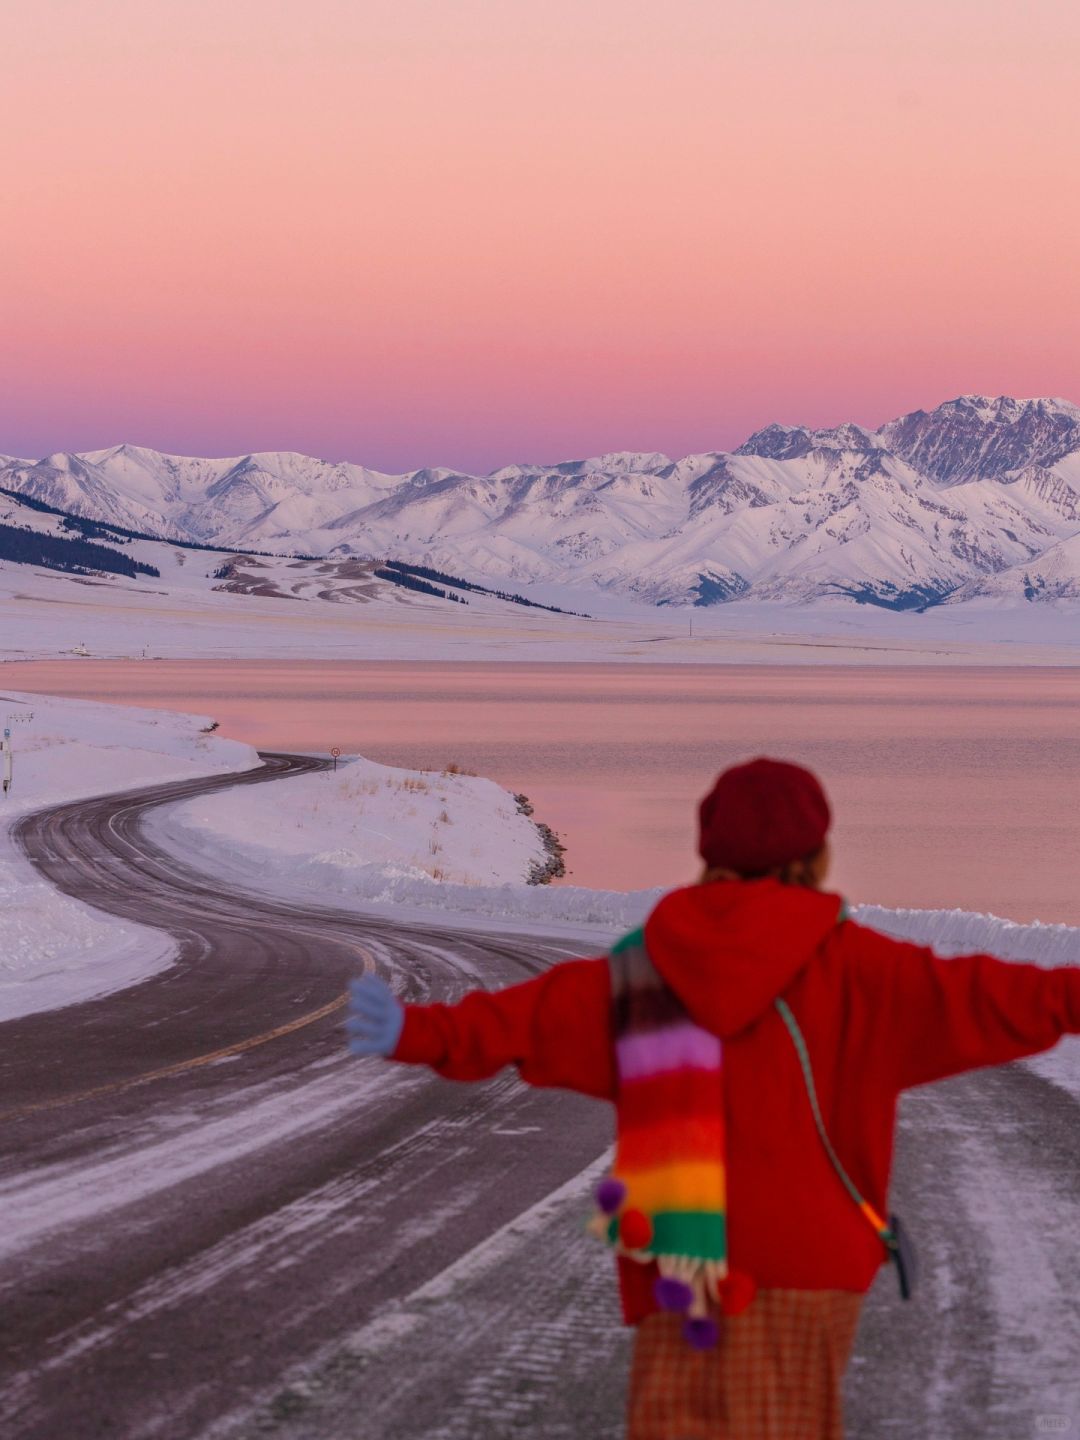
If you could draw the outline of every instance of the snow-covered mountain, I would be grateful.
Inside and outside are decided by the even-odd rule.
[[[709,604],[743,597],[798,601],[838,595],[901,608],[989,594],[1031,599],[1080,597],[1080,516],[1080,408],[1064,400],[968,396],[888,422],[875,432],[851,423],[824,430],[770,424],[733,451],[693,455],[674,461],[661,454],[617,453],[554,465],[509,465],[482,477],[441,468],[394,475],[281,451],[217,460],[176,457],[127,445],[104,451],[0,462],[0,485],[77,514],[156,534],[230,547],[364,558],[390,556],[517,588],[537,583],[606,589],[653,604]]]

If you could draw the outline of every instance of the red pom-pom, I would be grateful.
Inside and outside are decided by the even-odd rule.
[[[725,1315],[732,1316],[739,1314],[746,1310],[756,1296],[757,1290],[756,1282],[750,1275],[740,1271],[732,1271],[719,1285],[718,1290],[721,1310]]]
[[[653,1237],[653,1226],[648,1216],[638,1209],[629,1209],[622,1214],[619,1223],[620,1241],[625,1249],[632,1251],[645,1249],[650,1243]]]

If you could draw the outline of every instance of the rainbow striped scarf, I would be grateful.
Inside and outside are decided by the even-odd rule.
[[[728,1272],[723,1055],[721,1039],[695,1024],[681,1002],[652,965],[640,928],[624,937],[609,954],[618,1091],[616,1152],[613,1172],[597,1187],[598,1212],[590,1227],[622,1256],[641,1263],[657,1265],[656,1301],[662,1308],[686,1313],[686,1339],[702,1348],[715,1343],[718,1328],[709,1313],[710,1299],[728,1313],[737,1313],[753,1296],[752,1281]]]

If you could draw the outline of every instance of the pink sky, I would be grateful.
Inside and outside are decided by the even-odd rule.
[[[0,112],[0,452],[34,455],[131,441],[194,454],[288,447],[398,470],[435,462],[485,469],[512,459],[557,459],[616,448],[685,452],[731,445],[768,420],[871,423],[969,391],[1080,396],[1080,136],[1076,101],[1080,8],[1069,0],[912,0],[900,7],[855,0],[219,0],[35,0],[6,14]]]

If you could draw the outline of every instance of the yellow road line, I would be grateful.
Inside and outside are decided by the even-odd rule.
[[[109,1094],[116,1094],[146,1083],[199,1068],[225,1058],[243,1053],[312,1024],[345,1007],[350,996],[344,993],[331,1002],[288,1023],[271,1030],[208,1053],[134,1076],[128,1079],[0,1112],[0,1120],[17,1118],[77,1103]]]

